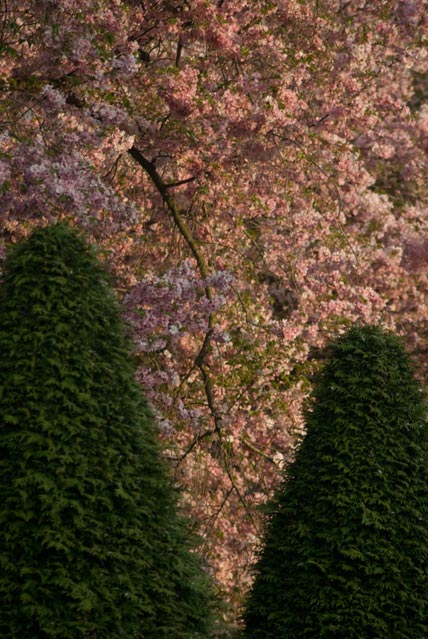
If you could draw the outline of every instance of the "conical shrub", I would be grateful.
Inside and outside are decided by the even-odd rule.
[[[105,272],[96,255],[76,231],[60,224],[40,229],[10,252],[0,289],[0,636],[9,639],[119,639],[186,639],[207,636],[210,594],[206,579],[192,548],[187,524],[177,509],[177,499],[154,432],[154,419],[135,382],[130,344]]]
[[[428,637],[428,435],[420,389],[414,379],[409,359],[398,339],[376,327],[354,327],[333,346],[331,357],[320,376],[306,420],[307,430],[292,464],[286,470],[283,483],[272,504],[264,542],[255,570],[255,580],[245,613],[245,639],[422,639]]]

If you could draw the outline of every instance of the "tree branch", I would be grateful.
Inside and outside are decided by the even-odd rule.
[[[217,429],[211,429],[213,430],[206,431],[200,435],[194,438],[194,439],[184,452],[178,459],[178,464],[180,463],[186,458],[199,442],[208,437],[215,434],[217,431]]]
[[[163,181],[154,164],[150,161],[133,145],[128,151],[129,153],[149,175],[161,196],[164,203],[168,209],[177,227],[187,243],[198,265],[201,275],[204,279],[208,279],[209,273],[208,268],[204,257],[198,248],[194,238],[191,233],[186,224],[181,211],[180,212],[173,199],[168,192],[168,185]],[[207,297],[211,302],[213,298],[212,289],[207,285],[205,289]]]
[[[196,177],[191,177],[189,178],[170,183],[166,183],[165,186],[166,189],[173,188],[189,183],[196,180]]]
[[[263,457],[277,467],[278,467],[278,465],[275,461],[272,456],[269,455],[259,448],[254,445],[251,441],[244,436],[241,439],[242,443],[254,452]]]
[[[155,167],[154,163],[148,160],[137,147],[132,146],[128,151],[131,156],[146,171],[160,194],[165,205],[178,229],[187,243],[199,269],[202,279],[207,280],[209,276],[209,271],[206,261],[185,221],[182,214],[168,190],[169,185],[165,183]],[[214,421],[214,429],[196,438],[180,459],[185,457],[203,437],[220,432],[223,420],[221,413],[216,409],[213,384],[208,367],[205,362],[206,356],[210,349],[212,335],[215,323],[212,311],[208,318],[208,328],[203,343],[193,363],[201,370],[208,406]],[[213,301],[214,295],[210,285],[205,283],[205,295],[209,301]]]

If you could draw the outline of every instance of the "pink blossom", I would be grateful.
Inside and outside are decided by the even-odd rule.
[[[166,3],[78,0],[29,2],[24,13],[18,0],[9,0],[3,25],[2,90],[0,98],[4,131],[0,136],[1,246],[27,234],[34,225],[65,217],[82,227],[103,249],[134,335],[138,376],[157,418],[186,501],[201,525],[209,567],[227,590],[233,619],[251,578],[249,568],[261,523],[254,506],[271,495],[279,479],[278,466],[293,455],[294,434],[303,429],[302,407],[326,342],[354,321],[378,322],[405,335],[421,376],[426,376],[426,313],[428,305],[428,271],[426,267],[428,122],[424,81],[428,70],[426,0],[351,1],[314,3],[307,0],[205,2]]]
[[[42,94],[46,100],[48,108],[52,109],[59,112],[63,110],[65,106],[65,99],[61,92],[55,89],[50,85],[46,85],[43,87]]]

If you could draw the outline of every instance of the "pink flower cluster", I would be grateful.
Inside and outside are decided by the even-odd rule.
[[[58,2],[9,0],[2,13],[0,76],[1,87],[0,184],[1,246],[26,234],[33,225],[65,216],[84,228],[108,256],[135,338],[139,378],[157,416],[169,457],[185,488],[184,499],[200,523],[207,561],[228,595],[232,620],[251,577],[249,567],[261,525],[257,505],[273,492],[282,466],[292,455],[295,434],[303,429],[302,406],[310,390],[312,377],[323,361],[323,345],[354,321],[380,322],[406,336],[421,377],[426,377],[428,286],[427,253],[428,73],[426,0],[345,1],[245,0],[140,3],[120,0],[62,0]]]

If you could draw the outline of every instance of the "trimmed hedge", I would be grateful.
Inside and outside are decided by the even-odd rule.
[[[255,583],[246,605],[244,638],[251,639],[425,639],[428,635],[428,434],[421,392],[414,378],[409,358],[398,339],[376,327],[355,327],[338,340],[314,390],[312,407],[307,413],[307,432],[272,504],[264,543],[255,568]]]
[[[177,496],[168,475],[154,431],[154,419],[135,382],[131,348],[107,276],[93,249],[72,229],[60,224],[38,230],[10,252],[0,290],[0,636],[10,639],[62,639],[103,638],[186,639],[208,635],[210,588],[193,549],[187,524],[177,510]]]

